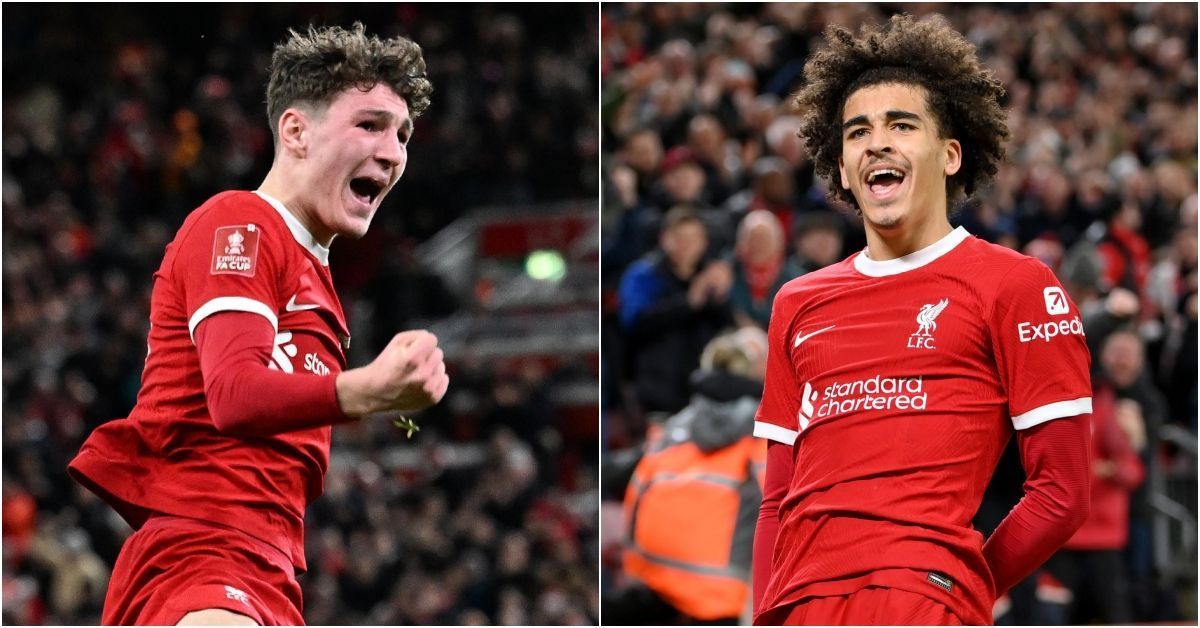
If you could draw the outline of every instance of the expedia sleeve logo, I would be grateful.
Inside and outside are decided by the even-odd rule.
[[[1061,320],[1042,323],[1022,322],[1017,325],[1018,338],[1020,342],[1025,343],[1037,341],[1049,342],[1058,336],[1077,335],[1081,336],[1085,335],[1082,322],[1078,315],[1069,320]]]
[[[1062,289],[1058,287],[1051,286],[1044,289],[1043,292],[1047,313],[1051,315],[1063,315],[1069,313],[1069,307],[1067,299]]]
[[[1069,320],[1060,318],[1044,322],[1034,321],[1019,322],[1017,326],[1018,340],[1022,343],[1028,343],[1036,341],[1051,342],[1054,338],[1062,336],[1075,335],[1081,336],[1085,335],[1081,318],[1076,314]],[[1068,300],[1062,288],[1055,286],[1044,287],[1042,294],[1047,314],[1056,317],[1070,314],[1070,308]]]
[[[211,274],[234,274],[249,277],[254,277],[260,231],[254,224],[217,227],[214,238],[212,266],[210,270]]]

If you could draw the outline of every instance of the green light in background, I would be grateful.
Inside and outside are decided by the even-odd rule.
[[[532,279],[555,282],[560,281],[565,275],[565,263],[561,254],[554,250],[535,250],[530,253],[525,262],[525,271]]]

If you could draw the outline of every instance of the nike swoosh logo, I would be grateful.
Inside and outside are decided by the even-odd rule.
[[[806,335],[802,335],[802,330],[797,335],[794,342],[794,347],[799,347],[801,343],[815,335],[822,333],[831,329],[837,325],[831,325],[827,327],[810,333]]]
[[[320,307],[318,304],[307,304],[297,305],[295,301],[298,295],[293,295],[285,307],[286,311],[291,312],[295,312],[316,309]]]

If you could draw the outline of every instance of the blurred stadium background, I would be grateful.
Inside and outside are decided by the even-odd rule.
[[[594,624],[598,616],[597,528],[598,222],[597,9],[595,5],[216,4],[5,5],[3,14],[3,624],[98,624],[109,571],[129,529],[107,506],[69,480],[63,468],[92,427],[127,413],[134,403],[145,346],[151,278],[171,237],[189,211],[222,189],[255,189],[271,163],[272,147],[264,111],[266,71],[273,45],[290,27],[363,21],[370,33],[407,35],[423,46],[435,93],[432,107],[417,123],[408,169],[362,241],[336,241],[330,264],[355,337],[350,365],[367,363],[397,330],[430,327],[445,347],[453,382],[444,403],[417,417],[422,429],[411,441],[385,421],[337,428],[325,494],[308,512],[307,549],[311,571],[301,578],[309,624]]]
[[[859,220],[829,204],[795,131],[786,102],[802,77],[803,64],[829,22],[849,27],[886,20],[892,13],[942,13],[978,47],[981,58],[1004,84],[1011,128],[1010,163],[1001,169],[994,184],[952,220],[979,236],[1040,258],[1053,268],[1084,312],[1097,389],[1121,401],[1123,434],[1146,470],[1145,480],[1135,489],[1125,488],[1129,517],[1104,524],[1128,541],[1112,548],[1128,587],[1112,592],[1136,622],[1196,621],[1197,245],[1197,5],[1185,4],[610,4],[601,9],[602,253],[602,588],[606,617],[610,594],[620,595],[636,585],[621,566],[630,531],[621,507],[630,474],[650,435],[687,400],[686,394],[667,404],[653,392],[682,383],[698,364],[699,348],[716,333],[711,310],[719,306],[752,319],[753,311],[737,288],[751,279],[735,276],[733,290],[699,314],[677,314],[671,330],[688,349],[669,370],[638,371],[646,352],[662,350],[637,337],[637,314],[628,309],[620,281],[633,262],[657,251],[662,213],[679,205],[695,208],[708,226],[708,257],[741,264],[749,254],[734,252],[734,227],[749,210],[766,209],[778,218],[787,236],[784,254],[800,274],[837,260],[866,245]],[[1044,604],[1058,605],[1058,622],[1103,620],[1096,588],[1076,587],[1077,615],[1065,615],[1063,584],[1046,572],[1032,577],[996,608],[1000,624],[1051,623]],[[1020,497],[1024,470],[1010,445],[975,522],[987,534]]]

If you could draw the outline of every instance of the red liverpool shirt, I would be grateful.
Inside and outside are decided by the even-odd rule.
[[[1049,269],[1038,261],[977,239],[960,227],[931,246],[902,258],[879,262],[858,253],[840,263],[793,280],[777,294],[769,330],[769,351],[764,396],[756,418],[755,435],[792,445],[793,477],[779,508],[780,527],[760,613],[807,596],[847,594],[872,583],[912,591],[939,600],[967,622],[990,623],[995,584],[982,554],[983,536],[970,525],[1004,447],[1014,430],[1092,411],[1089,360],[1079,313]]]
[[[346,366],[344,351],[349,341],[348,328],[327,267],[328,252],[278,200],[259,193],[232,191],[217,195],[189,215],[166,251],[152,290],[148,353],[137,402],[129,417],[101,425],[89,437],[68,468],[75,478],[105,499],[136,529],[154,512],[206,520],[242,530],[282,550],[300,572],[305,570],[303,523],[305,506],[321,494],[329,459],[331,430],[329,426],[244,439],[218,432],[206,405],[204,383],[193,335],[199,322],[218,312],[233,311],[257,314],[269,321],[276,333],[270,369],[335,378]]]

